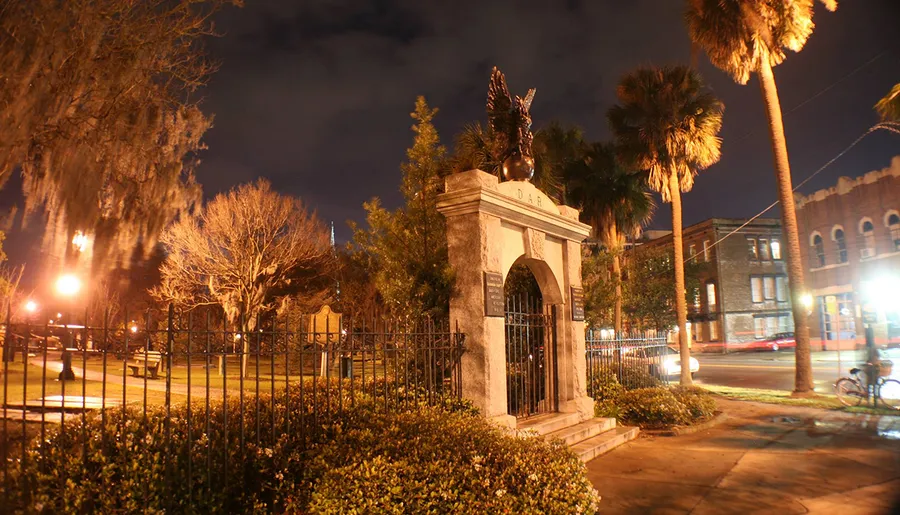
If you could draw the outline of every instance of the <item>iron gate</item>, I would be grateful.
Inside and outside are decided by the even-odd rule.
[[[553,306],[544,307],[541,298],[526,294],[507,295],[505,324],[506,338],[506,360],[508,413],[520,419],[557,410],[557,404],[554,378],[556,341]]]

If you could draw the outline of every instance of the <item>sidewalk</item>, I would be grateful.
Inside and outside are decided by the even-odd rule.
[[[892,507],[900,506],[900,417],[852,415],[824,410],[726,400],[719,399],[719,406],[729,416],[723,423],[707,431],[676,437],[643,437],[587,463],[588,476],[602,497],[601,513],[640,513],[703,514],[758,513],[879,514],[893,513]]]

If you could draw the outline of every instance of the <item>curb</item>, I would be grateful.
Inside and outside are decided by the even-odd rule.
[[[677,426],[667,429],[654,430],[650,429],[641,429],[641,433],[650,436],[667,436],[671,437],[691,434],[706,430],[718,425],[725,421],[728,417],[725,412],[719,412],[716,416],[706,421],[699,424],[688,426]]]

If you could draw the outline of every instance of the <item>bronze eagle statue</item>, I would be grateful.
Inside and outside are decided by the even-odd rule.
[[[532,152],[532,141],[530,108],[536,91],[534,88],[530,89],[524,98],[518,96],[512,97],[509,92],[504,74],[495,66],[492,71],[488,94],[487,109],[489,127],[493,136],[492,146],[495,151],[498,161],[502,163],[503,175],[508,180],[530,180],[534,171],[534,160]]]

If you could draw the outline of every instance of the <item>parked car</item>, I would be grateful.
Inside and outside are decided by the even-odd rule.
[[[646,363],[649,367],[650,374],[659,377],[678,377],[681,373],[681,367],[680,352],[676,347],[664,345],[656,345],[644,347],[635,347],[627,350],[623,359],[626,362],[639,362]],[[694,357],[690,357],[690,372],[692,377],[699,371],[699,362]]]
[[[758,342],[753,342],[756,344],[754,348],[761,350],[766,350],[777,351],[784,348],[796,348],[796,343],[794,333],[790,332],[786,332],[782,333],[778,333]]]

